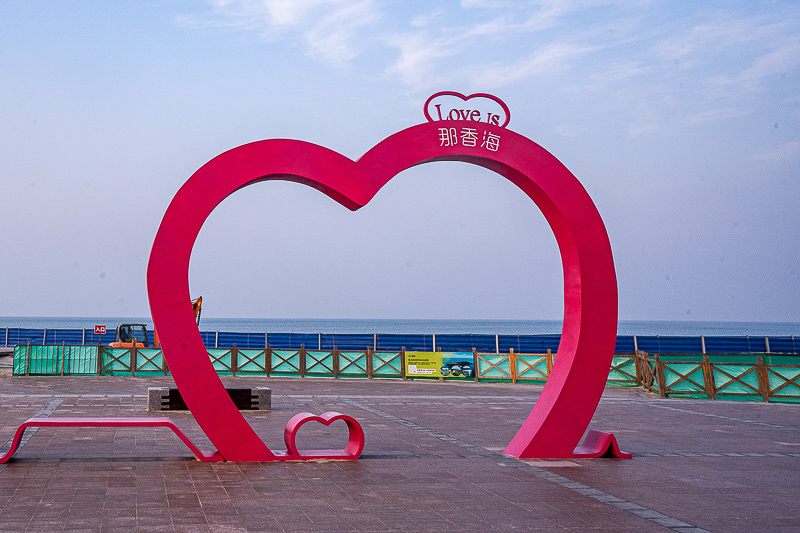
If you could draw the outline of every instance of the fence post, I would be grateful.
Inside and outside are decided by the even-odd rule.
[[[66,351],[65,348],[65,341],[62,341],[62,359],[61,372],[61,376],[64,376],[65,368]]]
[[[478,357],[476,349],[473,346],[473,372],[474,382],[478,382]]]
[[[769,337],[767,336],[765,336],[765,343],[766,353],[770,353],[772,351],[770,350]]]
[[[516,356],[514,352],[513,348],[510,348],[509,357],[509,371],[510,369],[512,383],[516,383],[517,376],[516,367]]]
[[[373,355],[371,351],[372,350],[370,350],[367,355],[367,359],[366,363],[367,369],[367,375],[368,379],[372,379],[373,378],[374,370],[374,364]]]
[[[265,350],[265,371],[268,378],[271,374],[272,364],[272,351],[271,346],[267,343]]]
[[[86,328],[82,329],[82,338],[81,345],[85,345]]]
[[[762,395],[763,401],[769,403],[770,391],[770,387],[768,373],[762,357],[758,357],[757,362],[756,369],[759,391]]]
[[[9,328],[7,326],[5,329],[5,339],[4,346],[7,347],[8,345],[9,332]]]
[[[134,338],[132,344],[130,354],[130,366],[131,376],[135,376],[135,373],[137,361],[137,340],[138,339]]]
[[[215,331],[215,339],[214,348],[218,348],[219,347],[218,345],[219,335],[219,331]]]
[[[715,385],[714,369],[712,364],[710,362],[708,355],[704,354],[703,357],[702,369],[704,377],[704,386],[706,394],[710,397],[708,398],[714,401],[716,392]]]
[[[101,375],[102,365],[103,349],[100,340],[98,340],[97,349],[97,371],[96,375],[98,376]]]
[[[705,354],[706,352],[705,339],[703,335],[700,336],[702,353]]]
[[[336,345],[334,345],[333,354],[333,361],[332,363],[334,379],[336,379],[339,377],[340,365],[340,358],[338,349]],[[368,352],[367,357],[370,357],[369,353],[371,348],[367,347]]]
[[[495,334],[495,339],[496,353],[499,354],[499,334]]]
[[[666,382],[664,366],[660,359],[659,353],[654,354],[655,364],[655,376],[658,384],[659,392],[659,396],[666,399]]]
[[[546,368],[547,376],[548,378],[550,373],[551,373],[554,362],[554,361],[551,349],[547,349],[546,358]]]
[[[29,340],[27,344],[26,355],[26,371],[25,375],[28,376],[30,375],[30,342]]]
[[[405,347],[404,345],[401,349],[400,358],[401,356],[401,371],[402,379],[405,380],[407,379],[406,372],[406,367],[405,360],[406,362],[405,351]]]
[[[434,334],[432,334],[432,351],[434,352],[438,351],[436,349],[436,335]]]
[[[238,348],[235,342],[231,351],[231,372],[235,377],[238,365]],[[248,344],[249,346],[249,339]]]
[[[301,377],[305,377],[306,363],[306,354],[305,345],[301,343],[301,348],[299,352],[299,369]]]
[[[46,345],[47,328],[44,328],[43,331],[43,335],[42,344],[43,346]]]

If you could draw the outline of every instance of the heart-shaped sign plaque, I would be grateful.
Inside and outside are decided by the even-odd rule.
[[[564,321],[556,362],[538,401],[504,452],[519,457],[570,458],[594,414],[605,385],[615,347],[617,319],[617,286],[611,247],[599,213],[582,185],[554,156],[529,139],[493,123],[464,120],[443,120],[412,126],[385,139],[355,161],[323,147],[301,141],[280,139],[259,141],[229,150],[206,163],[180,188],[165,213],[152,248],[147,275],[150,308],[164,354],[176,384],[195,419],[227,461],[257,461],[286,460],[269,449],[237,410],[211,364],[194,318],[189,291],[188,270],[193,245],[206,218],[219,203],[236,190],[263,180],[289,180],[312,186],[353,211],[365,205],[392,177],[412,166],[435,161],[461,161],[485,167],[509,179],[536,203],[554,232],[562,258],[564,283]]]

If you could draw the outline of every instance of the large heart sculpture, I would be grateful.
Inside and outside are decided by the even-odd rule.
[[[482,166],[505,176],[529,196],[541,210],[554,232],[562,258],[564,282],[564,324],[556,362],[537,403],[504,452],[519,457],[561,458],[570,457],[593,416],[603,391],[615,348],[617,319],[617,285],[610,243],[600,215],[582,185],[553,155],[522,135],[490,124],[456,121],[440,121],[416,125],[388,137],[355,162],[329,149],[297,140],[266,140],[244,145],[221,154],[204,165],[181,187],[166,211],[152,247],[147,276],[150,309],[170,370],[185,402],[206,434],[227,461],[260,461],[281,460],[261,440],[238,411],[213,368],[194,318],[189,291],[188,270],[193,244],[206,218],[221,201],[238,189],[263,180],[289,180],[312,186],[353,211],[365,205],[392,177],[411,166],[434,161],[460,161]]]

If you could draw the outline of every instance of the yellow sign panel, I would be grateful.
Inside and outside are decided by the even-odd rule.
[[[474,360],[472,352],[406,352],[406,373],[407,377],[458,379],[474,379]]]

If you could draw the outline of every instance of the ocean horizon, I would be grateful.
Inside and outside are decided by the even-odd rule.
[[[562,328],[562,320],[440,319],[295,319],[227,318],[201,317],[200,331],[296,333],[378,334],[490,334],[513,335],[558,334]],[[783,336],[800,335],[800,322],[717,321],[619,320],[617,335],[666,336]],[[106,325],[110,330],[120,323],[143,323],[152,326],[152,320],[148,317],[10,317],[0,317],[0,329],[11,328],[42,329],[90,329],[99,324]]]

